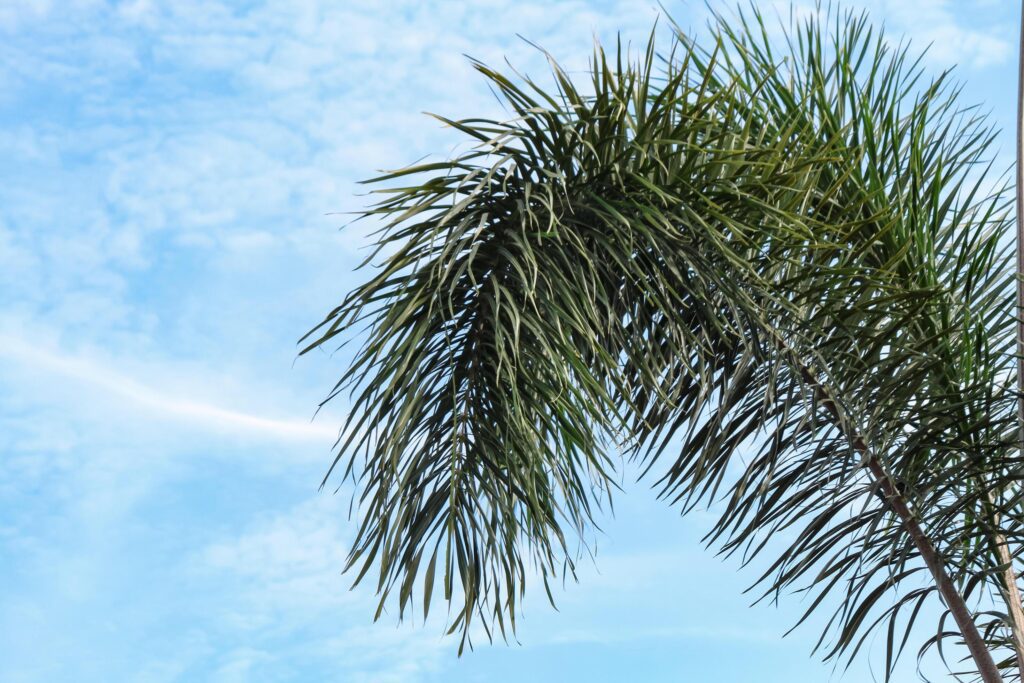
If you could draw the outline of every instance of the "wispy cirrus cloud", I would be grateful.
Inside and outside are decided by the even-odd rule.
[[[337,436],[337,430],[324,425],[301,420],[276,418],[230,409],[191,397],[172,394],[124,375],[112,368],[87,358],[45,349],[14,336],[0,334],[0,357],[32,368],[35,373],[50,373],[84,382],[92,387],[160,417],[181,420],[202,428],[241,433],[258,437],[267,436],[286,439],[315,440],[320,442]]]

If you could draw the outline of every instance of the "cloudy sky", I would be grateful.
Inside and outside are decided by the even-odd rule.
[[[760,681],[872,681],[867,662],[841,673],[809,656],[817,633],[812,625],[781,638],[801,609],[800,598],[751,609],[741,591],[754,575],[713,557],[698,545],[707,517],[681,518],[642,487],[629,487],[598,540],[597,559],[558,594],[558,613],[537,593],[528,597],[517,644],[482,645],[459,660],[440,622],[398,624],[389,614],[374,624],[371,587],[352,590],[341,572],[348,538],[347,495],[318,491],[344,404],[313,414],[345,360],[320,354],[296,360],[296,341],[357,280],[351,271],[365,250],[365,228],[340,230],[346,213],[365,205],[357,180],[430,154],[445,156],[458,138],[421,112],[466,116],[497,113],[493,99],[463,55],[542,73],[543,60],[517,33],[544,46],[572,71],[581,68],[595,38],[644,40],[657,13],[656,2],[539,0],[380,2],[376,0],[97,2],[90,0],[0,0],[0,681]],[[956,64],[969,101],[982,103],[1001,126],[1012,131],[1017,20],[1013,2],[918,0],[860,2],[892,35],[933,47],[925,63],[932,73]],[[701,26],[703,3],[665,2],[679,23]],[[1012,137],[1002,134],[1000,164],[1009,165]]]

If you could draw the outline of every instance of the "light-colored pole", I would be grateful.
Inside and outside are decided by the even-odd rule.
[[[1018,411],[1021,447],[1024,452],[1024,316],[1024,230],[1024,1],[1022,1],[1019,44],[1016,137],[1016,223],[1017,241],[1016,245],[1017,267],[1017,382],[1019,394]],[[1006,566],[1003,578],[1006,589],[1006,596],[1011,617],[1014,646],[1020,675],[1024,677],[1024,615],[1012,555],[1003,535],[999,529],[999,547],[1000,562]]]

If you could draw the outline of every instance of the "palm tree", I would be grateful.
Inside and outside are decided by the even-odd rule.
[[[790,26],[780,48],[756,9],[733,19],[714,17],[709,47],[700,47],[676,26],[669,54],[657,56],[653,34],[642,56],[595,49],[587,85],[577,85],[552,59],[552,88],[474,63],[514,114],[510,121],[441,119],[476,145],[448,161],[415,165],[374,179],[383,198],[363,214],[383,226],[375,235],[378,269],[305,337],[303,352],[357,335],[363,343],[327,400],[350,390],[351,401],[334,465],[358,483],[360,522],[348,564],[359,582],[375,567],[381,611],[393,596],[402,616],[420,593],[425,616],[436,587],[456,610],[451,625],[466,646],[475,623],[490,637],[512,631],[527,578],[536,574],[544,585],[575,566],[570,536],[584,537],[602,506],[610,502],[621,457],[637,460],[661,496],[684,511],[713,502],[720,513],[707,541],[744,559],[774,552],[771,568],[755,581],[767,597],[794,589],[812,594],[810,610],[835,609],[818,644],[825,659],[855,656],[875,629],[886,629],[886,677],[908,642],[921,607],[937,597],[957,629],[940,624],[921,651],[953,638],[968,647],[973,675],[989,683],[1018,674],[1014,604],[1020,604],[1013,565],[1022,541],[1012,257],[1006,247],[1013,187],[988,173],[986,157],[994,135],[974,109],[962,107],[946,74],[929,82],[905,47],[893,49],[862,15],[831,13]]]

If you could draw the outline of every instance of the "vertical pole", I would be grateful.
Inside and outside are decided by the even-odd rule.
[[[1016,247],[1017,269],[1017,383],[1020,396],[1018,400],[1018,424],[1020,431],[1021,447],[1024,452],[1024,316],[1024,239],[1024,2],[1022,2],[1022,11],[1019,23],[1020,27],[1018,66],[1017,114],[1016,129],[1016,217],[1017,239]],[[997,539],[1000,562],[1005,565],[1003,579],[1006,589],[1006,596],[1012,623],[1013,640],[1019,674],[1024,677],[1024,614],[1011,552],[1001,531],[997,530],[999,535]]]

